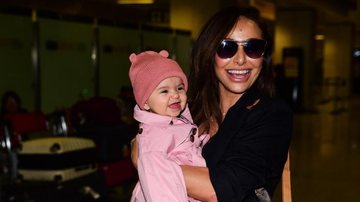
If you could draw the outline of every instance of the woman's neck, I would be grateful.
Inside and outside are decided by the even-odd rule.
[[[227,90],[221,90],[220,88],[220,109],[224,117],[230,108],[240,99],[243,94],[244,93],[239,94],[233,93]]]

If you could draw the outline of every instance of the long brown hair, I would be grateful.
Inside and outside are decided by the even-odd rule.
[[[242,16],[252,20],[257,24],[262,31],[262,35],[263,39],[267,40],[267,46],[263,58],[263,66],[255,84],[261,93],[267,96],[273,96],[274,86],[272,80],[272,73],[270,67],[270,59],[272,47],[272,42],[266,28],[266,23],[262,22],[258,10],[253,7],[235,7],[233,6],[220,10],[212,17],[207,21],[194,44],[191,55],[192,61],[189,77],[189,98],[190,108],[195,123],[199,125],[203,124],[204,128],[204,132],[209,132],[210,126],[210,117],[215,118],[216,122],[220,125],[222,121],[222,115],[220,107],[219,83],[215,73],[215,56],[218,45],[230,32],[238,20],[240,16]]]

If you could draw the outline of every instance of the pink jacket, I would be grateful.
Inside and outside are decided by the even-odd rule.
[[[131,202],[185,202],[189,201],[193,202],[198,201],[188,197],[183,176],[182,171],[179,165],[207,166],[201,154],[202,145],[208,141],[209,135],[202,135],[198,138],[198,128],[194,123],[187,106],[180,118],[174,117],[163,116],[145,111],[136,106],[134,109],[134,118],[140,122],[139,131],[137,138],[139,145],[138,172],[139,176],[139,180],[134,189],[132,195]]]

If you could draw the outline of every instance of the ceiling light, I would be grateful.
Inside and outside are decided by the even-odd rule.
[[[315,39],[318,40],[323,40],[326,38],[324,37],[326,36],[319,34],[315,36]]]
[[[117,0],[117,3],[120,4],[153,4],[154,2],[154,0]]]

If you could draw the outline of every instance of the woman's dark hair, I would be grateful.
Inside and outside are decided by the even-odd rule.
[[[263,57],[264,59],[262,68],[258,78],[254,84],[263,95],[272,96],[274,91],[274,85],[272,81],[272,72],[270,68],[270,60],[272,49],[272,40],[267,30],[266,23],[262,21],[258,10],[253,7],[240,7],[232,6],[218,11],[204,26],[193,46],[192,53],[192,66],[190,70],[189,79],[190,86],[189,93],[189,98],[190,108],[195,123],[199,125],[204,124],[205,128],[205,132],[209,132],[210,124],[210,118],[214,117],[220,126],[222,119],[222,113],[219,106],[220,106],[219,83],[215,73],[215,56],[218,45],[232,30],[240,17],[245,17],[252,20],[258,25],[262,32],[262,36],[267,42],[267,46]]]

